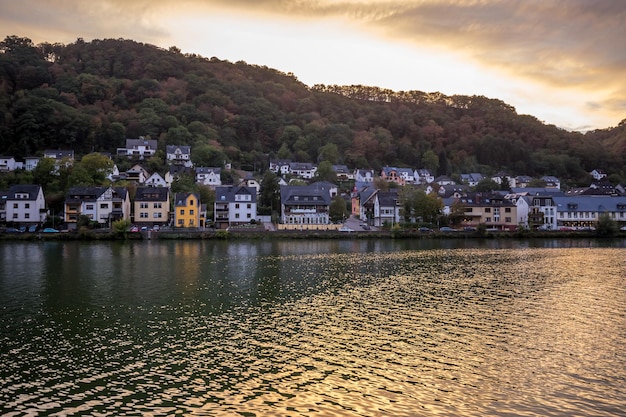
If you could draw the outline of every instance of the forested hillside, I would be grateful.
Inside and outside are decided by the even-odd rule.
[[[599,168],[611,173],[616,180],[625,180],[626,128],[624,122],[615,128],[582,134],[543,124],[534,117],[517,114],[514,108],[499,100],[476,96],[446,96],[440,93],[398,92],[363,86],[306,86],[293,75],[262,67],[181,53],[177,48],[163,49],[129,40],[110,39],[85,42],[80,39],[71,44],[33,44],[29,39],[12,36],[0,43],[0,153],[18,158],[40,154],[45,149],[72,149],[79,155],[95,151],[112,152],[125,145],[125,138],[147,137],[158,140],[161,150],[168,144],[191,145],[194,162],[199,165],[220,166],[227,161],[240,168],[267,167],[268,158],[275,157],[307,162],[329,161],[354,167],[378,169],[384,165],[432,169],[440,174],[476,171],[491,173],[504,170],[514,175],[555,175],[572,184],[588,181],[586,172]]]

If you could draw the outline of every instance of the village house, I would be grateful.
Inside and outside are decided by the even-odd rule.
[[[414,178],[416,183],[423,184],[429,184],[434,182],[435,178],[433,174],[430,170],[426,169],[418,169],[414,171]]]
[[[162,226],[169,223],[170,207],[170,189],[163,187],[137,187],[135,197],[133,204],[133,222],[139,226],[152,226],[157,225]]]
[[[373,183],[375,178],[375,171],[371,169],[356,169],[354,173],[355,184],[356,183]]]
[[[157,172],[154,172],[145,180],[144,185],[145,185],[149,187],[168,187],[168,185],[164,178]]]
[[[286,224],[309,225],[325,225],[330,223],[330,218],[329,213],[331,201],[330,191],[328,187],[317,183],[312,185],[302,186],[280,186],[281,204],[281,223]]]
[[[622,196],[597,195],[579,196],[561,196],[552,196],[556,208],[557,218],[557,228],[565,227],[570,228],[594,227],[601,215],[605,214],[622,226],[626,225],[626,197]]]
[[[79,216],[85,216],[92,221],[96,222],[101,226],[111,227],[113,222],[121,219],[130,220],[131,210],[131,204],[129,194],[127,189],[123,187],[72,187],[68,191],[64,205],[64,220],[67,224],[69,229],[76,229]]]
[[[379,191],[373,195],[373,208],[372,225],[379,227],[386,225],[392,226],[400,221],[400,203],[397,189],[387,191]]]
[[[32,156],[30,157],[25,157],[24,160],[24,169],[27,171],[33,171],[38,165],[41,158],[36,156]]]
[[[317,166],[311,163],[291,162],[289,165],[289,174],[302,179],[313,179],[317,171]]]
[[[6,221],[24,225],[42,224],[45,220],[47,215],[45,200],[42,187],[38,185],[12,185],[6,195],[5,205],[6,211]]]
[[[221,168],[215,167],[197,167],[195,170],[196,179],[196,183],[201,185],[205,185],[214,188],[222,185],[221,178]]]
[[[126,156],[133,159],[146,159],[152,157],[156,153],[158,144],[157,140],[148,140],[143,137],[136,139],[126,139],[126,148],[117,148],[117,152],[116,152],[118,156]]]
[[[166,163],[171,164],[182,165],[188,167],[192,167],[193,164],[191,160],[191,146],[167,145],[166,148]]]
[[[386,166],[382,168],[380,178],[386,182],[395,183],[401,186],[405,185],[407,181],[406,179],[407,175],[406,171],[398,168]]]
[[[214,221],[216,228],[223,229],[233,226],[252,223],[250,222],[257,219],[257,193],[255,188],[242,186],[228,186],[226,187],[217,187],[215,190],[214,217]]]
[[[283,159],[274,159],[270,161],[269,170],[280,176],[286,175],[290,173],[290,167],[291,161]]]
[[[180,228],[192,228],[205,227],[201,222],[201,204],[199,194],[184,192],[182,193],[176,193],[174,204],[175,213],[174,214],[174,226]]]
[[[607,173],[600,169],[595,169],[590,172],[590,174],[594,180],[599,181],[607,177]]]
[[[22,166],[23,164],[19,163],[18,164],[13,156],[0,156],[0,172],[8,172],[16,170],[17,168]]]
[[[475,193],[469,193],[456,201],[463,209],[463,218],[461,222],[461,226],[466,227],[476,227],[481,224],[485,224],[487,228],[503,231],[515,231],[518,227],[517,205],[500,194],[494,193]]]

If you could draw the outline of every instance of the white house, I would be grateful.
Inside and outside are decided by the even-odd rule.
[[[429,184],[433,182],[434,182],[435,178],[433,174],[430,170],[426,169],[418,169],[414,171],[414,176],[415,182],[423,184]]]
[[[37,166],[41,158],[37,157],[25,157],[25,161],[24,165],[26,170],[29,171],[33,171]]]
[[[590,172],[590,175],[597,181],[607,177],[607,175],[603,170],[599,169],[594,169],[594,170]]]
[[[144,185],[151,187],[167,187],[168,185],[164,178],[157,172],[155,172],[149,176],[145,181]]]
[[[206,185],[212,187],[217,187],[222,185],[221,180],[221,168],[215,167],[197,167],[195,170],[197,184]]]
[[[270,164],[269,169],[273,172],[278,175],[286,175],[290,172],[290,168],[291,160],[275,159],[270,161]]]
[[[65,221],[70,229],[75,228],[79,216],[82,215],[86,216],[91,220],[110,227],[113,221],[121,219],[130,219],[131,207],[129,194],[127,189],[122,187],[74,187],[69,189],[67,195],[65,203]]]
[[[250,187],[238,186],[229,186],[225,187],[215,187],[214,219],[216,228],[226,228],[233,225],[247,224],[257,219],[257,194],[256,189]]]
[[[317,171],[317,166],[311,163],[291,162],[289,165],[289,173],[300,178],[305,179],[312,179],[315,175]]]
[[[166,147],[166,160],[168,164],[175,164],[182,165],[188,167],[192,167],[191,154],[190,146],[168,145]]]
[[[375,175],[375,171],[371,169],[356,169],[354,174],[355,182],[358,183],[373,183],[374,181]]]
[[[9,190],[6,201],[6,221],[25,224],[39,224],[45,221],[47,213],[43,191],[41,186],[37,185],[12,185]]]
[[[0,156],[0,172],[5,172],[14,171],[16,168],[16,163],[17,165],[15,158],[12,156]]]
[[[126,139],[126,148],[117,148],[117,156],[126,156],[130,158],[141,159],[149,158],[155,154],[157,150],[157,144],[158,144],[156,140],[147,140],[141,136],[139,139]]]

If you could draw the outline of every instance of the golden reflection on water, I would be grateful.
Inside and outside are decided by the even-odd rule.
[[[0,403],[5,402],[16,415],[41,413],[111,415],[130,413],[147,416],[174,415],[370,416],[375,415],[616,415],[626,401],[624,357],[626,262],[620,249],[465,249],[360,253],[352,242],[308,243],[300,250],[292,245],[286,253],[276,252],[277,243],[226,245],[205,243],[164,245],[152,244],[120,249],[119,260],[106,248],[99,256],[98,247],[69,249],[68,255],[89,260],[85,265],[59,265],[77,277],[56,276],[53,288],[69,288],[65,280],[78,287],[76,294],[88,294],[92,303],[88,308],[66,299],[56,308],[49,298],[45,314],[30,311],[27,323],[4,293],[5,317],[25,323],[18,327],[3,319],[2,341],[11,349],[0,351],[6,370],[0,372]],[[22,290],[12,296],[28,299]],[[0,281],[3,291],[11,287]]]

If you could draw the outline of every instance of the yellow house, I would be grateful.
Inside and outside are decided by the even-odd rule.
[[[174,205],[175,205],[174,222],[175,227],[196,228],[201,226],[200,219],[201,205],[199,195],[192,193],[176,193]]]

